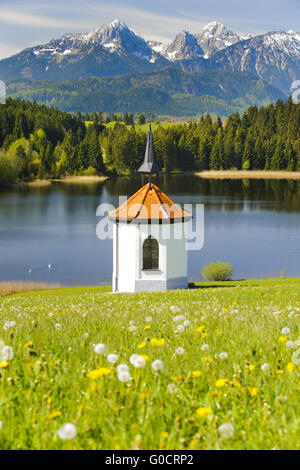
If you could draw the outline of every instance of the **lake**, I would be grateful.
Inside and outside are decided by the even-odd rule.
[[[112,240],[98,240],[96,233],[96,227],[100,219],[96,214],[97,207],[103,202],[118,206],[120,195],[130,196],[141,187],[141,176],[110,179],[100,183],[56,183],[43,187],[24,187],[0,192],[0,281],[38,281],[59,283],[63,285],[96,285],[111,282],[112,270]],[[204,236],[205,240],[203,249],[189,252],[188,263],[190,280],[201,280],[200,272],[203,265],[211,261],[229,261],[234,268],[234,279],[279,276],[282,269],[286,269],[286,276],[300,276],[300,180],[205,180],[193,175],[160,176],[158,186],[176,202],[182,204],[204,204],[205,210]]]

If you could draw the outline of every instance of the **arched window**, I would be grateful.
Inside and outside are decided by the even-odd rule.
[[[156,239],[154,238],[150,235],[145,240],[143,244],[143,269],[146,270],[158,270],[159,268],[159,245]]]

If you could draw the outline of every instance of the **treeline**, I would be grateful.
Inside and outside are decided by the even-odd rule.
[[[131,122],[132,116],[128,115],[124,118],[131,120],[127,125],[118,122],[113,126],[106,126],[100,122],[100,115],[95,116],[73,115],[34,103],[8,99],[7,104],[0,106],[0,186],[10,184],[17,180],[24,180],[36,178],[57,178],[67,175],[89,175],[105,173],[117,174],[136,171],[141,163],[145,149],[146,133]],[[156,127],[153,134],[158,160],[163,170],[232,169],[300,170],[300,105],[294,105],[290,99],[285,103],[280,100],[274,105],[258,108],[252,105],[242,116],[237,113],[232,115],[223,123],[220,118],[213,120],[208,114],[195,123]],[[144,123],[144,115],[139,118],[140,124]],[[85,122],[86,117],[92,118],[92,122]]]
[[[153,133],[156,152],[160,165],[165,171],[180,170],[211,169],[217,170],[234,168],[238,169],[261,170],[287,170],[291,171],[300,170],[300,106],[295,106],[290,99],[285,103],[281,100],[277,101],[276,105],[270,105],[259,109],[255,106],[250,107],[241,117],[238,113],[232,115],[223,123],[219,117],[214,122],[208,114],[200,119],[200,122],[168,127],[159,126]],[[133,171],[137,169],[142,155],[143,137],[133,127],[129,129],[117,123],[114,128],[106,128],[100,137],[100,141],[105,164],[110,168],[119,171],[129,170]]]

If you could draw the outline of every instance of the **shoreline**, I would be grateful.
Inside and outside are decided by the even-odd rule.
[[[59,178],[51,179],[44,179],[40,180],[38,179],[33,181],[27,182],[21,182],[16,185],[18,186],[41,187],[43,187],[49,186],[53,183],[85,183],[83,184],[90,183],[100,182],[110,178],[106,176],[68,176],[63,178],[57,179]]]
[[[194,172],[194,175],[206,179],[291,179],[295,180],[300,179],[300,171],[294,171],[264,170],[207,170],[199,172]]]

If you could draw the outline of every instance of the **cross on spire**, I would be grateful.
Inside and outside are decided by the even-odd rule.
[[[151,125],[149,125],[149,129],[147,141],[145,154],[143,163],[141,166],[138,170],[138,172],[142,173],[146,173],[150,174],[162,172],[156,160],[156,156],[153,141],[153,137],[152,132]]]

